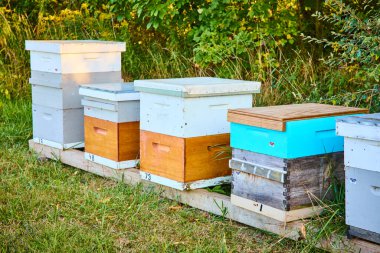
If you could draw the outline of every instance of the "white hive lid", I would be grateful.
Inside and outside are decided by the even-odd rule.
[[[132,82],[130,83],[109,83],[101,84],[81,85],[79,89],[79,94],[87,97],[100,99],[112,101],[123,101],[140,100],[140,96],[139,92],[135,91]]]
[[[135,90],[142,92],[182,97],[196,97],[211,96],[226,95],[243,94],[260,93],[260,82],[238,80],[207,77],[193,77],[191,78],[156,79],[144,80],[137,80],[134,82]]]
[[[124,52],[126,47],[126,43],[124,42],[103,41],[95,40],[26,40],[25,43],[26,50],[44,52],[62,54],[88,53],[114,52]]]
[[[337,135],[353,138],[364,139],[376,141],[380,141],[380,113],[376,113],[374,114],[370,114],[347,117],[337,119]]]

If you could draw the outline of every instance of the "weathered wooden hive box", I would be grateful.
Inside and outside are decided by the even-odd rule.
[[[26,49],[30,50],[31,68],[31,77],[29,80],[32,86],[33,116],[33,136],[35,141],[47,145],[63,149],[83,146],[84,135],[83,132],[83,107],[81,104],[81,97],[78,92],[79,84],[91,84],[113,82],[121,82],[121,52],[125,50],[125,43],[117,42],[95,41],[26,41]]]
[[[375,114],[370,114],[363,116],[357,116],[342,118],[337,120],[337,134],[343,136],[345,145],[344,149],[345,159],[346,211],[346,223],[349,227],[348,234],[378,243],[380,243],[380,142],[380,113]]]
[[[308,217],[317,213],[320,209],[312,206],[319,200],[329,196],[328,191],[331,178],[343,179],[344,175],[343,154],[343,139],[335,134],[335,120],[343,115],[351,115],[366,112],[366,110],[355,108],[315,104],[304,104],[300,105],[291,105],[229,110],[228,119],[231,123],[231,144],[233,151],[230,166],[233,171],[231,200],[233,204],[252,210],[282,221],[289,221]]]
[[[121,169],[135,167],[138,162],[139,144],[140,140],[139,136],[140,132],[139,124],[140,114],[140,94],[134,90],[133,83],[111,83],[109,84],[83,85],[79,90],[79,93],[84,96],[82,103],[84,107],[85,154],[85,158],[94,162],[116,169]]]
[[[219,159],[218,155],[225,151],[229,143],[229,125],[227,121],[227,109],[252,106],[252,93],[259,93],[260,83],[255,82],[205,77],[195,78],[161,79],[153,80],[135,80],[135,89],[141,92],[140,153],[140,167],[142,179],[148,180],[182,190],[199,188],[219,184],[230,181],[231,175],[227,159]]]

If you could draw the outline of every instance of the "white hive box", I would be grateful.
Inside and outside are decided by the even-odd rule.
[[[338,119],[336,130],[338,135],[344,136],[345,171],[346,201],[346,224],[349,225],[348,235],[362,238],[373,242],[380,243],[380,218],[379,214],[380,206],[380,113],[375,114],[370,114],[362,116],[355,116]]]
[[[375,114],[370,114],[362,116],[345,117],[338,120],[336,128],[337,135],[344,136],[345,165],[348,166],[368,170],[375,171],[380,173],[380,112]]]
[[[120,71],[106,72],[81,73],[67,74],[52,73],[37,71],[32,71],[29,81],[32,86],[32,99],[34,104],[60,109],[82,108],[81,101],[81,97],[79,94],[79,85],[83,84],[112,83],[121,82],[122,80]]]
[[[25,42],[26,46],[26,50],[30,50],[31,68],[32,71],[39,71],[55,73],[79,73],[104,72],[121,71],[121,52],[125,52],[125,42],[116,42],[87,40],[51,40],[39,41],[35,40],[29,41]]]
[[[261,83],[257,82],[205,77],[197,77],[195,78],[156,79],[148,80],[136,80],[134,83],[136,91],[140,91],[141,104],[140,123],[140,128],[147,131],[184,138],[220,134],[229,133],[229,124],[227,121],[227,109],[252,107],[252,93],[259,93]]]
[[[83,108],[62,110],[33,104],[32,106],[33,122],[33,138],[35,142],[61,149],[77,148],[83,147],[84,134],[83,125]]]
[[[106,83],[108,84],[86,85],[80,86],[79,93],[84,96],[82,103],[84,105],[85,153],[85,158],[94,162],[116,169],[122,169],[135,167],[138,162],[139,146],[139,104],[140,94],[134,90],[133,83]]]
[[[86,85],[82,85],[79,90],[80,95],[85,96],[82,100],[82,104],[84,107],[84,115],[117,123],[140,121],[140,93],[135,91],[134,90],[133,83],[108,83],[106,84]]]

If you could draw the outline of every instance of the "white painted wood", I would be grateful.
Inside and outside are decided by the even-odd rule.
[[[380,208],[380,172],[365,170],[346,166],[346,179],[345,183],[346,187],[346,224],[380,234],[380,214],[379,216]]]
[[[82,108],[81,101],[81,97],[78,93],[78,86],[74,85],[67,86],[65,89],[59,89],[46,86],[32,85],[32,99],[33,103],[38,105],[60,109],[69,109]]]
[[[380,172],[380,141],[373,141],[362,139],[358,139],[346,137],[344,139],[344,157],[345,165],[348,166],[373,171]]]
[[[213,97],[187,98],[146,93],[141,93],[140,98],[141,102],[140,107],[140,128],[144,130],[184,138],[209,135],[228,133],[230,132],[230,125],[227,121],[227,109],[252,107],[252,94],[244,95],[218,96]]]
[[[134,90],[133,83],[106,83],[108,84],[103,84],[81,85],[78,93],[84,96],[105,100],[116,101],[121,101],[140,100],[140,93]]]
[[[79,85],[83,84],[87,84],[112,83],[118,83],[122,82],[121,71],[102,72],[82,73],[69,73],[65,74],[57,73],[53,73],[41,71],[35,71],[31,70],[31,77],[29,80],[30,84],[35,85],[47,86],[49,87],[66,89],[70,87],[75,87],[79,90]]]
[[[43,52],[47,52],[59,54],[75,53],[79,54],[83,53],[110,52],[125,52],[126,42],[103,41],[95,40],[25,40],[25,46],[26,50],[33,51]]]
[[[68,143],[64,144],[51,141],[45,139],[39,138],[35,137],[37,138],[33,138],[34,142],[45,145],[55,148],[60,149],[66,149],[79,148],[83,148],[84,146],[84,142]]]
[[[125,101],[121,102],[116,102],[105,100],[90,98],[86,97],[82,100],[82,104],[84,107],[84,115],[100,119],[114,122],[118,123],[129,122],[135,122],[140,120],[140,100]]]
[[[222,210],[225,210],[225,217],[232,220],[295,240],[303,239],[301,235],[305,232],[305,224],[301,221],[288,222],[285,227],[284,223],[276,220],[231,204],[230,197],[213,192],[209,192],[203,189],[199,189],[190,191],[182,191],[148,182],[140,179],[139,170],[135,169],[116,170],[103,165],[92,162],[84,158],[83,152],[73,149],[65,150],[65,151],[36,143],[32,140],[29,140],[29,147],[40,156],[60,161],[65,164],[100,176],[120,181],[127,184],[134,185],[141,183],[146,187],[158,189],[162,196],[216,215],[222,215]],[[333,235],[327,240],[321,240],[317,246],[333,252],[377,253],[380,252],[380,245],[358,239],[349,240],[344,236]]]
[[[79,143],[84,142],[83,108],[75,109],[67,109],[63,110],[32,104],[33,128],[33,138],[37,138],[61,144],[62,146],[66,144]]]
[[[309,218],[319,214],[324,210],[318,206],[299,209],[289,211],[285,211],[271,207],[267,205],[262,204],[249,199],[244,198],[231,194],[231,202],[232,204],[246,209],[269,217],[285,223],[297,220]]]
[[[121,71],[121,53],[119,52],[102,53],[62,54],[43,52],[31,51],[30,53],[31,71],[41,71],[55,73],[81,73],[100,72]]]
[[[99,156],[89,153],[85,152],[84,155],[85,159],[89,160],[96,163],[104,165],[113,169],[121,169],[134,168],[138,164],[139,160],[131,160],[121,161],[119,162],[115,161]]]
[[[341,118],[337,120],[337,124],[336,129],[337,135],[353,138],[371,140],[380,142],[380,112],[375,114],[369,114],[360,116],[348,117]]]
[[[136,80],[135,83],[136,90],[143,92],[184,97],[216,96],[219,95],[246,94],[259,93],[261,84],[260,82],[238,80],[207,77],[193,77],[189,78],[183,78]]]
[[[190,190],[204,188],[231,182],[231,176],[228,176],[196,181],[184,183],[185,182],[180,182],[159,176],[149,173],[140,170],[140,174],[142,179],[148,181],[156,183],[172,188],[183,191],[184,190]]]

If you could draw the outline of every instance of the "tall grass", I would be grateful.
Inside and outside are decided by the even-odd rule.
[[[218,65],[200,66],[195,62],[191,47],[178,48],[178,46],[168,47],[162,43],[162,38],[156,34],[126,22],[117,22],[112,14],[106,11],[90,12],[85,4],[80,10],[65,9],[54,15],[45,14],[43,9],[40,10],[37,23],[31,23],[26,15],[17,14],[4,7],[0,8],[0,95],[10,98],[29,97],[28,78],[30,74],[29,56],[24,47],[24,41],[28,39],[92,39],[126,41],[126,51],[122,57],[123,78],[127,81],[146,78],[160,78],[198,76],[214,76],[250,80],[257,80],[262,82],[262,89],[260,94],[255,97],[255,105],[269,105],[308,102],[316,102],[347,105],[364,107],[371,104],[361,94],[357,94],[361,83],[352,82],[352,76],[342,70],[330,68],[322,64],[306,52],[279,48],[267,48],[264,43],[262,47],[247,49],[243,57],[232,57]]]

